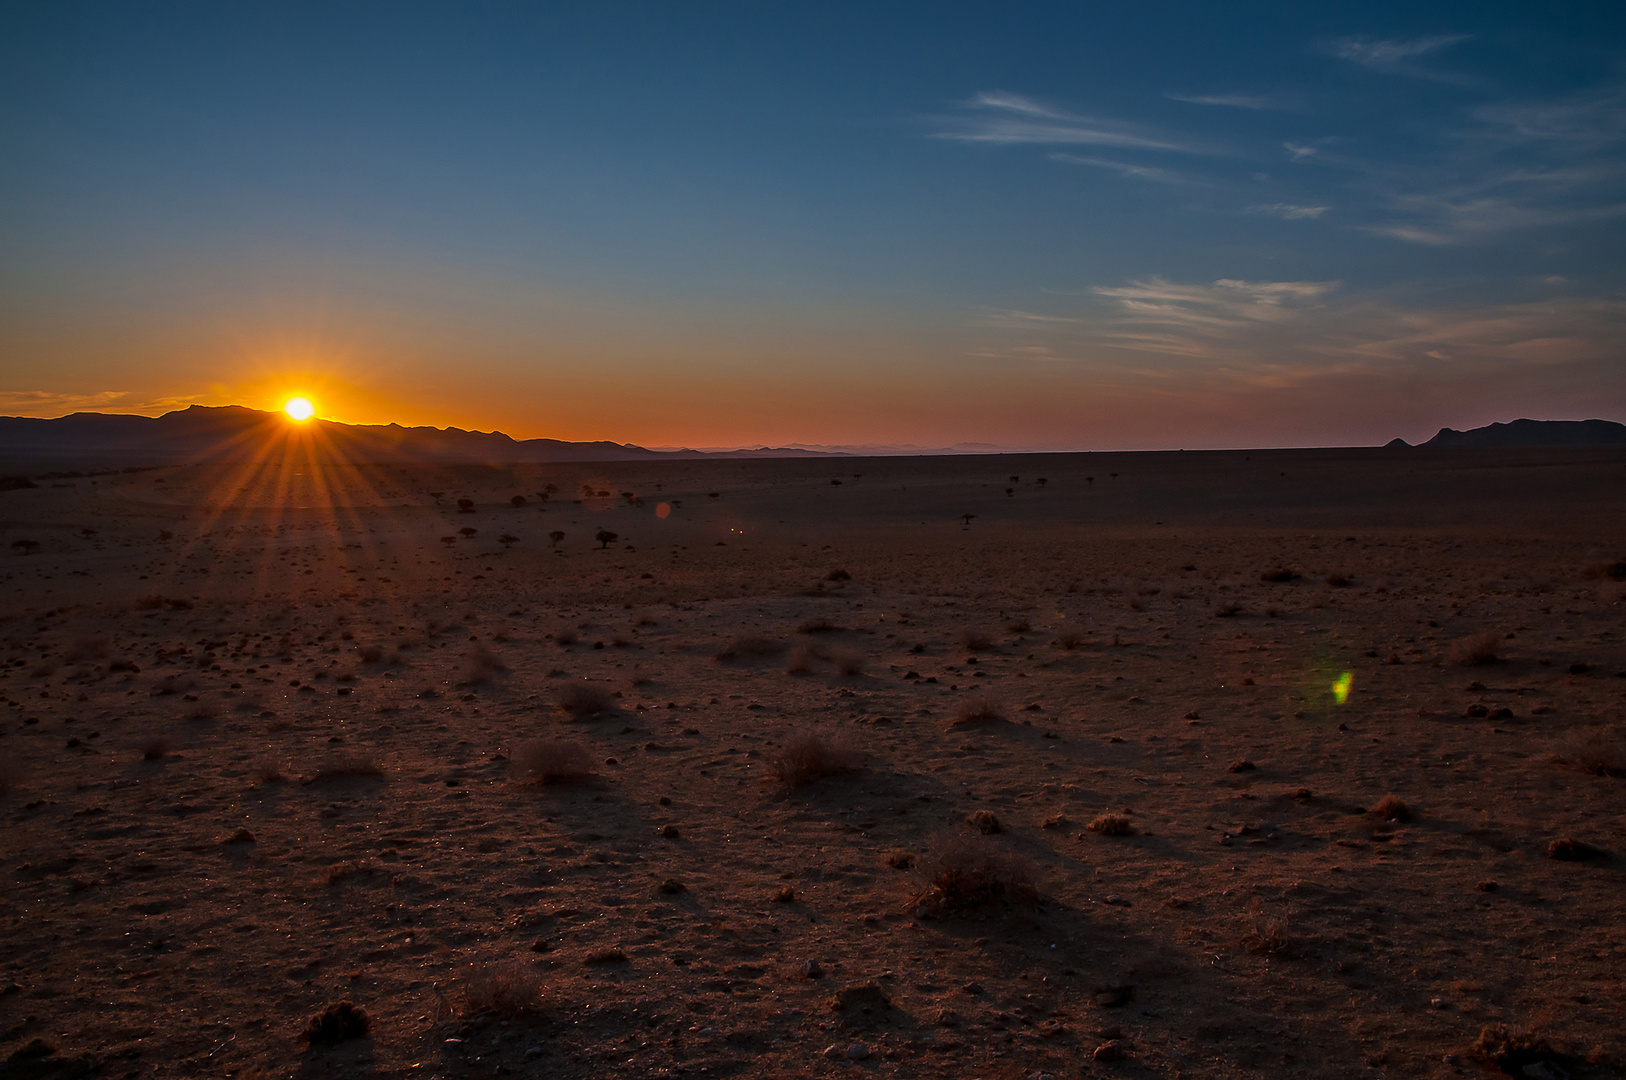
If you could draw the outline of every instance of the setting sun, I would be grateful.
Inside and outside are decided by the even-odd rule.
[[[295,397],[288,400],[283,407],[286,413],[295,421],[304,421],[309,419],[313,416],[315,411],[313,403],[306,397]]]

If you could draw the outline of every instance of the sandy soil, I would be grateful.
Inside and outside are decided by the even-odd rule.
[[[1626,453],[1451,453],[1350,451],[430,469],[283,463],[60,478],[0,495],[0,927],[0,1076],[1459,1076],[1496,1072],[1473,1043],[1492,1024],[1550,1042],[1507,1065],[1519,1076],[1615,1076],[1625,1061],[1626,585],[1609,572],[1626,554]],[[929,853],[951,843],[1037,885],[961,904],[932,891]],[[774,775],[787,741],[809,736],[858,754],[857,770],[790,787]],[[532,783],[538,738],[581,744],[594,774],[572,782]],[[310,1016],[344,999],[367,1011],[367,1037],[306,1043]],[[598,715],[571,716],[558,703],[588,686],[608,695]],[[1549,858],[1564,839],[1598,848],[1596,858]]]

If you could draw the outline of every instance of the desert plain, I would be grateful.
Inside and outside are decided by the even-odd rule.
[[[9,1077],[1135,1077],[1616,1076],[1626,1060],[1626,452],[1603,450],[1310,450],[480,466],[356,465],[306,458],[139,469],[34,469],[34,487],[0,491],[0,1074]]]

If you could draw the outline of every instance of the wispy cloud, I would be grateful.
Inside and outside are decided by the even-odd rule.
[[[1180,172],[1150,166],[1138,165],[1114,160],[1057,152],[1048,156],[1055,161],[1114,171],[1123,176],[1160,183],[1183,184],[1202,183],[1196,178]]]
[[[1327,206],[1312,206],[1282,203],[1274,203],[1250,207],[1249,212],[1277,217],[1286,220],[1319,219],[1331,208]]]
[[[931,137],[960,142],[1011,145],[1093,145],[1191,153],[1206,152],[1198,145],[1169,137],[1143,126],[1078,114],[1008,91],[981,92],[964,104],[970,114],[942,120],[942,129],[931,133]]]
[[[122,391],[106,391],[88,394],[72,394],[43,391],[0,391],[0,412],[14,410],[27,415],[46,414],[57,415],[75,411],[94,411],[105,408],[127,397],[129,393]]]
[[[1188,95],[1170,92],[1165,95],[1169,99],[1197,105],[1230,107],[1256,111],[1280,109],[1284,107],[1273,98],[1255,95],[1233,94]]]
[[[1094,294],[1116,301],[1127,321],[1198,330],[1234,329],[1252,323],[1280,323],[1293,318],[1297,312],[1340,287],[1337,281],[1252,282],[1236,279],[1220,279],[1208,285],[1181,285],[1156,277],[1120,287],[1097,287]]]
[[[1073,324],[1080,322],[1079,318],[1043,314],[1014,309],[996,309],[984,313],[977,319],[981,324],[987,326],[1014,328],[1029,328]]]
[[[1430,69],[1414,62],[1419,58],[1467,40],[1473,35],[1455,34],[1420,37],[1407,40],[1379,40],[1349,37],[1333,41],[1326,47],[1333,55],[1366,68],[1384,73],[1456,83],[1468,81],[1464,76]]]

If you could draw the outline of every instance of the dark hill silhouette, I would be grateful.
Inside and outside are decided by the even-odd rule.
[[[503,433],[391,425],[349,425],[321,419],[295,425],[282,414],[236,406],[212,407],[196,405],[157,417],[81,412],[54,419],[0,417],[0,461],[111,461],[128,467],[212,460],[248,460],[299,450],[354,463],[434,462],[445,463],[513,463],[652,460],[691,457],[819,457],[828,455],[797,449],[767,449],[707,454],[695,451],[656,451],[630,444],[539,439],[516,440]]]
[[[1581,421],[1519,419],[1509,423],[1497,423],[1465,431],[1443,428],[1431,439],[1420,445],[1432,447],[1486,447],[1490,448],[1626,446],[1626,424],[1596,419]]]

